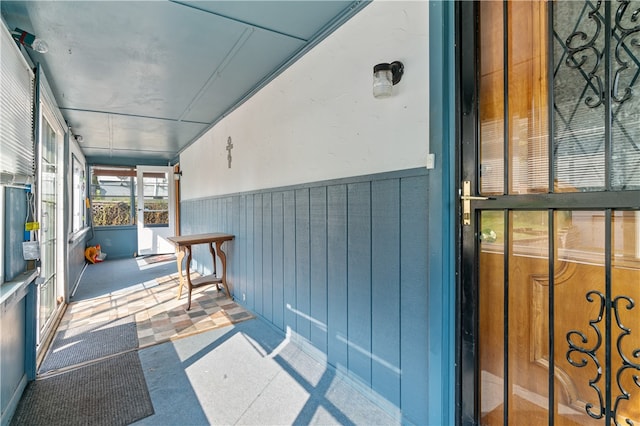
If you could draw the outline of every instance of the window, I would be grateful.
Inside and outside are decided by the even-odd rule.
[[[144,202],[144,213],[143,218],[145,227],[169,227],[169,191],[168,187],[169,183],[166,173],[143,172],[142,179]]]
[[[10,33],[5,29],[4,25],[0,25],[0,43],[2,54],[0,65],[0,108],[2,115],[0,122],[0,183],[6,184],[23,183],[34,175],[33,112],[33,73],[20,53]]]
[[[72,225],[72,232],[77,232],[84,228],[86,223],[86,206],[85,202],[86,190],[86,185],[85,170],[83,164],[79,161],[75,155],[72,155],[73,179],[73,191],[72,212],[73,216]]]
[[[90,195],[92,202],[91,206],[93,226],[124,226],[135,225],[135,177],[136,173],[135,168],[118,167],[120,168],[92,166],[91,171],[91,176]]]

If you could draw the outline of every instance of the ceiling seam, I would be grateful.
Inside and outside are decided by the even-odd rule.
[[[177,119],[160,117],[149,116],[134,114],[120,113],[109,111],[103,111],[86,109],[59,107],[60,110],[72,111],[77,112],[86,112],[100,114],[105,114],[125,117],[140,118],[173,122],[180,122],[192,124],[208,125],[210,123],[206,122],[194,121]]]
[[[178,121],[182,121],[185,116],[191,111],[196,102],[198,102],[205,92],[222,73],[227,66],[248,40],[254,31],[254,29],[248,26],[243,32],[234,45],[223,59],[219,66],[216,68],[185,109],[178,119]]]
[[[206,13],[225,19],[245,25],[287,37],[295,39],[301,41],[306,42],[309,40],[304,38],[277,30],[246,21],[225,15],[186,3],[180,1],[174,0],[168,0],[172,3]]]
[[[140,152],[163,153],[172,154],[173,156],[174,150],[159,150],[155,148],[120,148],[114,149],[110,148],[92,147],[88,147],[87,150],[92,151],[105,151],[109,150],[112,157],[112,151],[116,150],[114,151]]]

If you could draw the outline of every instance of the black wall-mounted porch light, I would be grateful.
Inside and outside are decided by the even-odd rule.
[[[381,63],[374,66],[373,71],[373,94],[375,98],[385,98],[392,95],[392,87],[401,81],[404,71],[404,66],[402,62],[398,61],[395,61],[391,63]]]

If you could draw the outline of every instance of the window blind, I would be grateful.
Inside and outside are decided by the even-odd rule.
[[[4,26],[0,24],[0,46],[2,54],[2,61],[0,61],[0,184],[10,184],[16,182],[22,183],[34,175],[33,111],[33,94],[34,74],[23,57],[9,32]]]

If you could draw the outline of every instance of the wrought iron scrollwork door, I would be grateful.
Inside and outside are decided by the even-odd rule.
[[[595,402],[587,402],[584,408],[585,412],[593,419],[601,419],[609,416],[617,426],[621,424],[620,419],[624,420],[624,424],[635,425],[638,421],[623,413],[625,405],[630,401],[632,395],[639,393],[637,389],[632,390],[623,378],[630,375],[634,384],[640,388],[640,347],[627,353],[624,348],[626,340],[633,341],[638,331],[632,337],[632,328],[625,326],[621,319],[620,309],[632,310],[637,306],[632,298],[627,296],[616,296],[612,302],[608,301],[605,295],[598,291],[589,291],[586,296],[587,302],[599,304],[599,312],[596,318],[589,321],[589,325],[596,334],[596,339],[592,343],[585,333],[579,330],[572,330],[567,333],[566,337],[568,344],[567,359],[572,366],[578,368],[584,368],[592,364],[595,368],[595,374],[589,381],[589,385],[593,390]],[[620,359],[616,370],[608,366],[611,362],[610,357],[605,355],[604,359],[600,359],[599,352],[603,345],[603,340],[606,335],[614,337],[617,355]],[[604,320],[606,315],[612,316],[615,320],[615,332]],[[635,312],[636,323],[640,320],[638,312]],[[611,387],[611,382],[615,377],[615,386]],[[602,375],[605,370],[612,371],[608,374]],[[605,401],[605,394],[609,395]],[[609,376],[607,381],[604,376]]]
[[[470,188],[461,207],[461,220],[460,365],[460,421],[465,424],[640,425],[640,1],[587,1],[545,1],[462,2],[457,6],[460,113],[461,188]]]

